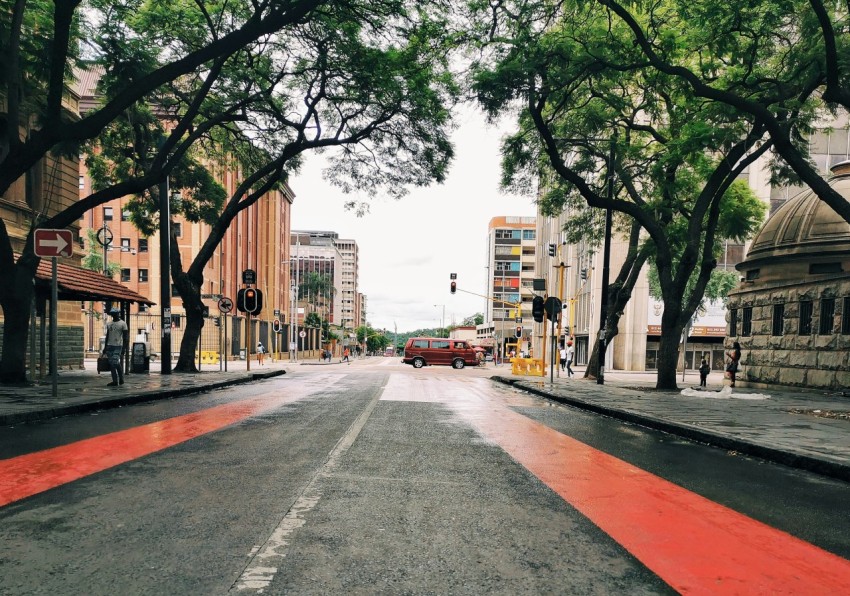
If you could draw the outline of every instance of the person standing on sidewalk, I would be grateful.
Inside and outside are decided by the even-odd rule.
[[[700,387],[707,387],[707,377],[710,372],[710,367],[707,362],[705,358],[702,358],[701,364],[699,368],[700,378]]]
[[[559,351],[559,358],[560,362],[561,370],[564,371],[566,367],[567,357],[567,351],[565,345],[561,343]]]
[[[124,378],[121,360],[125,349],[129,342],[129,330],[127,325],[120,317],[120,310],[117,308],[111,308],[110,313],[112,320],[107,326],[104,350],[103,355],[108,358],[110,371],[112,378],[112,382],[108,383],[107,386],[118,386],[124,384]]]
[[[733,344],[733,349],[726,354],[729,356],[729,361],[726,368],[728,374],[731,381],[730,386],[735,388],[736,374],[738,372],[741,355],[741,347],[738,341],[734,341]]]
[[[257,350],[257,356],[259,366],[264,364],[264,360],[265,348],[262,342],[258,342],[256,352]]]
[[[341,362],[347,362],[350,366],[350,352],[349,348],[346,347],[344,350],[343,355]]]
[[[572,343],[572,341],[568,341],[566,351],[566,368],[568,373],[568,377],[573,377],[574,373],[571,368],[572,363],[574,355],[574,349]]]

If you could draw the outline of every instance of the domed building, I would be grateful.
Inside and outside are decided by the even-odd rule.
[[[743,355],[738,379],[752,386],[775,384],[836,389],[850,387],[850,225],[809,189],[790,199],[775,211],[752,242],[746,257],[736,268],[742,275],[740,284],[729,296],[727,304],[727,346],[739,340]],[[850,201],[850,160],[833,165],[830,185]]]

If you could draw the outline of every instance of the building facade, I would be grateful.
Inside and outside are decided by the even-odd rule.
[[[299,292],[303,297],[299,302],[299,320],[303,321],[307,312],[313,311],[334,325],[340,325],[342,297],[340,290],[342,283],[342,257],[335,243],[337,233],[331,232],[293,231],[290,249],[294,284],[304,285],[312,274],[328,279],[332,287],[322,295],[314,296],[307,295],[303,290]]]
[[[531,305],[533,297],[533,281],[535,277],[535,260],[538,248],[536,217],[499,216],[491,219],[488,226],[487,247],[487,309],[479,336],[492,337],[499,355],[507,354],[509,345],[518,344],[516,352],[536,353],[531,340],[542,333],[542,327],[532,320]],[[521,337],[517,337],[517,329],[521,327]]]

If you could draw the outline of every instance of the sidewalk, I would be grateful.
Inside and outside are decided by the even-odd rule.
[[[608,371],[604,386],[582,378],[583,370],[577,368],[575,377],[550,378],[512,376],[509,366],[490,367],[494,380],[566,404],[740,453],[850,481],[850,392],[833,392],[781,387],[766,389],[735,388],[730,396],[719,392],[723,380],[721,372],[709,375],[707,392],[683,396],[681,389],[698,387],[698,375],[689,373],[685,380],[677,379],[681,391],[655,391],[655,374]],[[262,367],[252,360],[250,373],[244,361],[229,361],[227,372],[219,371],[219,365],[203,365],[201,374],[159,375],[159,363],[152,363],[150,374],[129,374],[122,387],[108,387],[109,373],[96,374],[94,360],[86,360],[86,371],[60,371],[57,398],[51,396],[51,381],[49,376],[35,386],[21,387],[0,386],[0,426],[12,425],[70,414],[195,393],[284,374],[293,366],[340,366],[338,359],[324,363],[317,360],[273,361],[268,358]],[[737,398],[753,394],[770,397],[750,399]]]
[[[506,368],[504,376],[493,376],[495,380],[565,404],[705,443],[732,451],[850,481],[850,392],[780,387],[765,389],[739,387],[722,392],[723,378],[721,372],[709,375],[707,391],[689,395],[682,394],[682,388],[700,389],[698,374],[688,374],[684,382],[678,377],[679,391],[656,391],[654,373],[607,372],[604,386],[583,377],[583,370],[573,377],[556,379],[512,376]]]

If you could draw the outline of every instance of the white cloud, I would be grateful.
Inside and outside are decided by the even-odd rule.
[[[366,196],[347,196],[322,178],[323,158],[309,154],[301,173],[289,181],[296,195],[292,211],[292,228],[330,230],[338,232],[342,238],[354,238],[360,249],[360,289],[367,297],[367,320],[375,327],[392,329],[395,322],[400,332],[439,325],[445,305],[445,323],[460,322],[467,316],[484,311],[486,299],[461,292],[450,295],[450,273],[457,273],[458,288],[485,295],[487,225],[492,217],[504,215],[526,216],[536,214],[532,198],[504,195],[499,190],[500,167],[499,144],[502,132],[486,125],[483,115],[468,108],[459,116],[460,126],[454,135],[456,157],[446,183],[424,189],[413,189],[409,195],[398,201],[381,196],[371,202],[370,213],[360,218],[344,209],[344,204],[353,198],[363,200]]]

